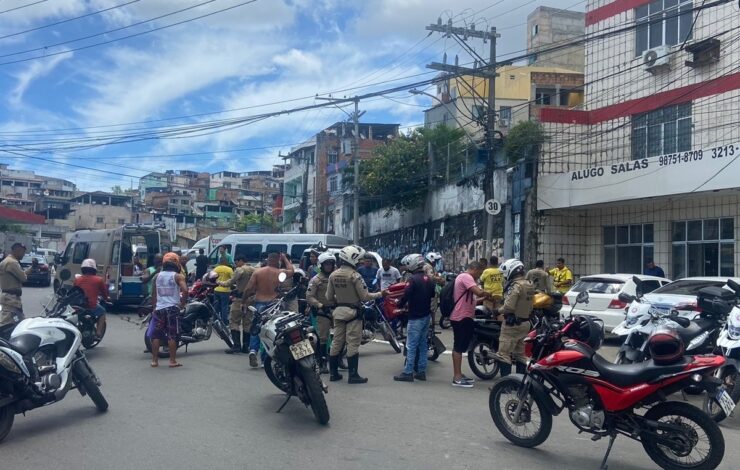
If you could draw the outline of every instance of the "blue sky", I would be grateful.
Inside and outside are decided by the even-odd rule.
[[[0,0],[0,86],[4,91],[0,108],[0,161],[18,169],[34,169],[37,173],[70,179],[83,190],[107,190],[116,184],[127,188],[146,172],[179,169],[214,172],[265,169],[280,161],[277,155],[347,115],[333,107],[271,118],[233,128],[212,128],[213,121],[247,117],[316,103],[313,96],[333,92],[339,97],[361,94],[434,76],[425,66],[445,53],[466,63],[471,60],[453,40],[423,30],[427,24],[452,17],[458,26],[474,20],[478,27],[496,26],[501,34],[498,54],[514,56],[526,47],[526,15],[540,5],[583,11],[585,1],[569,0],[260,0],[244,5],[242,0]],[[399,123],[406,128],[423,122],[423,110],[432,100],[403,92],[360,102],[364,121]],[[483,56],[488,46],[470,41]],[[169,25],[211,13],[204,18],[174,26]]]

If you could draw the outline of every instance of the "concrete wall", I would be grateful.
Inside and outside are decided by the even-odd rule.
[[[72,211],[67,220],[70,221],[70,230],[115,228],[122,225],[121,221],[125,223],[131,223],[131,212],[130,208],[126,207],[91,204],[72,204]],[[103,221],[99,222],[99,218]]]
[[[555,43],[565,42],[573,38],[584,34],[585,26],[585,13],[569,11],[546,7],[539,7],[527,17],[527,37],[528,51],[533,52],[550,47]],[[538,54],[532,65],[560,67],[576,71],[584,71],[584,45],[578,45],[569,48]]]

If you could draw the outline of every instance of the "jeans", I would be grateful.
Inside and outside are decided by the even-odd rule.
[[[219,314],[223,322],[227,325],[229,324],[230,292],[215,292],[215,304],[214,306]]]
[[[260,320],[260,314],[275,302],[270,301],[268,302],[255,302],[252,304],[257,311],[254,316],[252,324],[252,333],[250,336],[249,348],[250,352],[256,352],[260,350],[260,340],[258,334],[254,334],[255,331],[258,331]],[[265,355],[264,350],[261,355],[264,363],[264,357]]]
[[[427,366],[428,332],[430,324],[430,315],[417,319],[409,319],[407,327],[406,354],[406,364],[404,370],[404,374],[413,374],[416,364],[418,373],[425,373]],[[418,355],[418,365],[415,363]]]

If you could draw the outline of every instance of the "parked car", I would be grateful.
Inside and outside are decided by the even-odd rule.
[[[563,299],[563,306],[571,305],[580,292],[585,291],[589,292],[589,304],[580,304],[573,310],[573,314],[587,314],[596,316],[604,321],[605,332],[609,332],[623,321],[625,317],[625,309],[628,304],[619,300],[618,295],[623,292],[633,296],[636,292],[636,286],[632,279],[633,274],[599,274],[581,277],[565,295]],[[642,282],[643,293],[655,290],[670,283],[669,279],[659,277],[643,275],[636,275]]]
[[[55,265],[60,255],[57,251],[52,249],[46,248],[40,248],[35,250],[35,254],[43,256],[46,260],[48,265],[52,266]]]
[[[690,277],[677,280],[670,283],[645,295],[643,301],[648,302],[655,308],[665,310],[667,314],[676,309],[681,316],[685,316],[693,320],[701,311],[697,304],[697,296],[701,288],[712,286],[721,287],[725,287],[729,277]],[[740,278],[733,277],[734,282],[740,282]]]
[[[33,253],[35,254],[27,254],[21,259],[20,264],[24,270],[32,266],[34,259],[38,260],[38,268],[30,271],[27,275],[27,280],[26,284],[32,284],[42,286],[49,286],[51,283],[51,272],[50,267],[46,260],[45,256]]]

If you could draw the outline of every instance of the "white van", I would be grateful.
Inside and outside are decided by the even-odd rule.
[[[84,259],[91,258],[95,260],[98,268],[98,274],[103,277],[108,285],[111,301],[119,303],[140,303],[146,295],[139,274],[135,274],[134,262],[138,259],[143,269],[153,263],[155,255],[172,251],[168,232],[157,227],[135,224],[131,224],[115,229],[91,230],[81,230],[73,233],[60,260],[54,282],[55,291],[64,283],[70,284],[76,274],[81,274],[81,264]]]
[[[290,254],[293,263],[298,264],[305,250],[317,245],[320,243],[329,248],[340,248],[350,244],[349,240],[339,236],[323,234],[234,234],[226,237],[209,253],[209,265],[216,265],[218,261],[218,251],[221,246],[226,247],[226,251],[235,256],[244,256],[249,264],[256,265],[260,263],[263,253],[278,252]]]
[[[37,254],[43,256],[49,266],[53,266],[56,264],[59,253],[55,250],[47,248],[37,248],[35,251]]]

